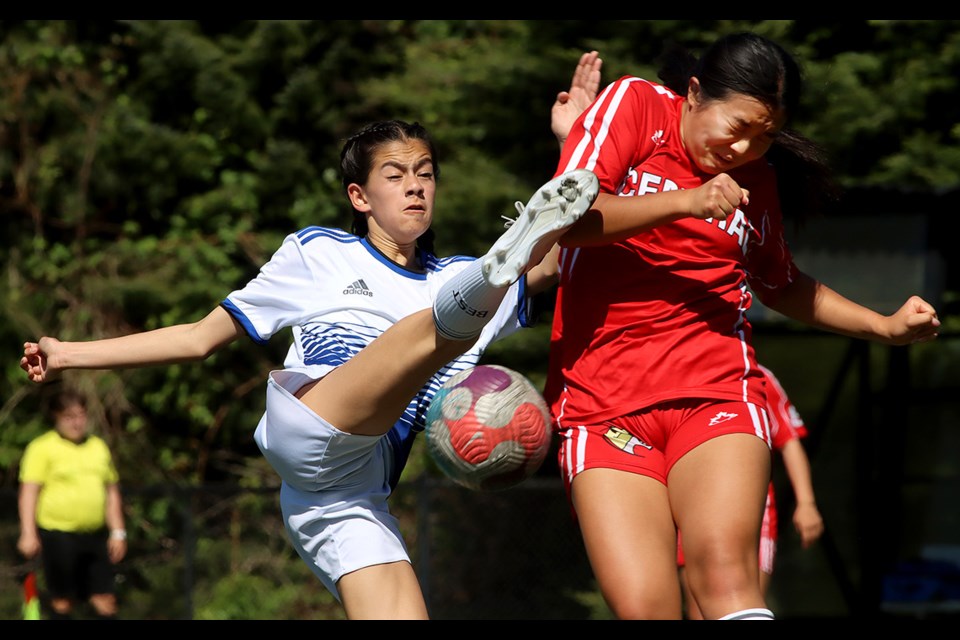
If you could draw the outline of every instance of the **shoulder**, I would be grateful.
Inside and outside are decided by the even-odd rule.
[[[94,447],[106,449],[108,446],[105,440],[101,436],[90,434],[87,438],[87,443]]]
[[[667,87],[658,82],[649,80],[641,76],[629,75],[624,75],[611,83],[611,86],[621,87],[626,90],[662,95],[669,99],[678,97],[677,94]]]
[[[664,128],[677,118],[679,106],[683,104],[684,98],[680,96],[664,85],[636,76],[623,76],[606,88],[598,100],[599,108],[597,119],[606,122],[615,118],[621,125],[628,124],[632,126],[650,126]]]
[[[763,374],[766,379],[771,381],[776,382],[776,378],[772,372],[772,371],[762,364],[757,363],[757,369]]]
[[[23,455],[24,458],[41,458],[49,454],[59,437],[52,428],[46,432],[36,437],[28,443],[24,450]]]
[[[636,98],[646,101],[651,101],[655,104],[672,105],[683,98],[666,86],[656,82],[637,76],[623,76],[610,86],[614,89],[614,93],[627,95],[631,94]]]
[[[109,467],[112,463],[112,453],[108,445],[104,439],[98,436],[90,435],[83,445],[86,455],[91,457],[95,460],[97,465]]]
[[[455,255],[441,258],[429,253],[425,253],[422,257],[422,262],[424,269],[430,272],[440,272],[452,268],[457,271],[461,269],[477,259],[473,256]]]
[[[274,253],[270,261],[275,265],[284,265],[284,268],[292,268],[292,265],[314,263],[318,260],[323,261],[341,261],[343,252],[352,252],[361,246],[361,238],[351,233],[335,228],[316,226],[309,226],[287,235]]]
[[[29,448],[34,448],[34,449],[47,446],[52,442],[59,441],[60,438],[55,429],[48,429],[46,432],[39,435],[29,442],[27,446]]]
[[[782,386],[780,381],[772,371],[758,363],[758,367],[764,376],[765,382],[769,388],[771,388],[778,396],[786,397],[786,394]]]
[[[322,243],[347,244],[357,243],[361,240],[358,236],[340,229],[327,227],[315,226],[309,226],[298,231],[288,236],[287,242],[295,242],[302,246],[317,242]]]

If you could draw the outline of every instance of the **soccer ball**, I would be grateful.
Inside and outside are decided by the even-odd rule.
[[[473,490],[495,491],[512,487],[529,477],[539,469],[549,449],[551,436],[549,412],[543,397],[528,379],[520,373],[499,365],[480,365],[456,374],[447,380],[438,390],[427,411],[425,432],[429,453],[440,469],[457,484]]]

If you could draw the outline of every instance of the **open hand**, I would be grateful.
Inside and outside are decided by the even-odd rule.
[[[596,97],[600,85],[602,61],[596,51],[583,53],[574,72],[569,90],[558,93],[556,100],[551,110],[551,128],[561,147],[568,136],[573,124],[583,111],[587,109]]]

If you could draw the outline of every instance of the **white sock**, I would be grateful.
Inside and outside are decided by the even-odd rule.
[[[478,259],[473,262],[460,273],[442,286],[433,304],[433,314],[436,327],[440,334],[455,340],[465,340],[477,337],[496,312],[509,288],[492,287],[484,278],[482,272],[482,261]]]
[[[774,616],[771,610],[763,608],[754,608],[734,612],[721,617],[719,620],[774,620]]]

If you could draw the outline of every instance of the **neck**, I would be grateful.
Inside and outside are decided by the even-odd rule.
[[[396,264],[408,269],[419,269],[418,251],[415,243],[410,245],[399,245],[393,242],[379,239],[368,233],[366,237],[367,241],[383,255]]]

